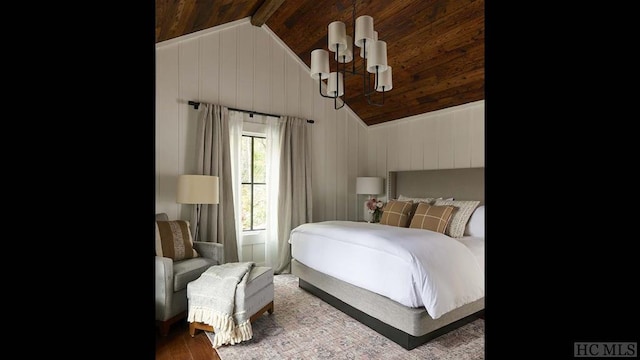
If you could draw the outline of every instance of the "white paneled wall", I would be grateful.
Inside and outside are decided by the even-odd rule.
[[[365,158],[367,167],[363,173],[369,176],[377,176],[386,177],[387,171],[434,169],[484,167],[484,100],[451,108],[402,119],[369,127],[366,136],[368,145],[362,147],[368,149],[368,154]],[[375,149],[370,149],[371,144],[375,144]]]
[[[312,165],[313,215],[314,221],[333,220],[354,220],[362,217],[362,198],[355,195],[355,180],[357,176],[385,176],[388,170],[428,169],[484,166],[484,101],[368,127],[347,107],[337,111],[333,107],[333,102],[318,95],[317,82],[309,76],[309,70],[268,27],[253,27],[247,18],[242,20],[156,44],[156,212],[167,212],[170,218],[188,219],[192,205],[178,205],[175,201],[177,176],[195,171],[195,127],[198,111],[186,103],[190,100],[215,103],[245,110],[302,117],[315,120],[312,126]],[[256,259],[263,259],[258,244],[251,244],[251,251],[245,251]]]

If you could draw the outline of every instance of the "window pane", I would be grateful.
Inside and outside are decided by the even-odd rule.
[[[246,183],[251,182],[251,171],[250,173],[251,165],[251,137],[246,136],[242,136],[241,149],[241,182]]]
[[[254,207],[253,212],[254,220],[253,229],[266,229],[266,207],[267,209],[266,200],[266,185],[254,185]]]
[[[254,138],[254,183],[266,183],[266,138]]]
[[[251,230],[251,185],[241,185],[241,206],[242,210],[241,212],[242,230]]]

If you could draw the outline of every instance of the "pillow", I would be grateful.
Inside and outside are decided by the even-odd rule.
[[[397,200],[402,201],[413,201],[413,205],[411,210],[410,210],[408,223],[412,222],[412,218],[416,211],[417,207],[419,203],[427,203],[433,205],[436,199],[443,199],[442,197],[436,198],[430,197],[420,198],[408,197],[401,194],[402,195],[399,195]],[[455,198],[451,197],[446,199],[447,200],[455,200],[453,199]]]
[[[171,258],[175,261],[197,257],[200,256],[193,247],[193,240],[190,231],[189,222],[184,220],[162,221],[158,220],[156,223],[156,255],[158,256]]]
[[[409,223],[409,215],[412,208],[413,203],[410,201],[406,201],[390,200],[383,208],[383,212],[380,220],[380,224],[402,227],[407,227]]]
[[[445,234],[452,237],[457,238],[464,236],[464,231],[467,223],[470,217],[481,201],[471,201],[449,200],[444,200],[436,199],[434,205],[438,206],[451,205],[455,207],[450,223],[445,231]]]
[[[464,235],[470,236],[481,237],[485,238],[485,219],[484,204],[476,208],[474,212],[473,212],[465,229]]]
[[[415,214],[417,207],[420,203],[424,203],[433,204],[433,202],[437,199],[430,197],[422,198],[408,197],[401,194],[402,195],[399,195],[397,200],[402,201],[412,201],[413,203],[412,207],[409,213],[409,217],[408,222],[409,224],[412,220],[413,214]]]
[[[423,202],[418,204],[418,206],[414,215],[413,216],[409,227],[414,228],[425,229],[441,233],[444,233],[451,218],[454,207],[450,205],[446,206],[433,206]]]
[[[402,201],[413,201],[414,203],[418,203],[423,202],[431,204],[437,199],[435,198],[430,197],[422,198],[418,198],[408,197],[403,195],[399,195],[397,200]],[[415,204],[416,206],[418,205],[416,204]]]
[[[414,203],[425,202],[431,204],[433,204],[434,201],[438,199],[442,200],[443,198],[442,197],[434,198],[433,197],[419,198],[408,197],[403,195],[399,195],[397,200],[402,201],[413,201]],[[453,197],[449,197],[444,200],[455,200]]]
[[[169,219],[168,214],[164,213],[157,213],[156,215],[156,219],[154,220],[159,220],[168,221]]]

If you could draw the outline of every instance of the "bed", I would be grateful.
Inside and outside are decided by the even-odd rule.
[[[291,273],[299,277],[299,286],[409,350],[484,315],[484,168],[462,169],[450,169],[388,172],[387,181],[387,198],[407,201],[411,199],[414,206],[410,215],[419,215],[424,208],[416,209],[418,202],[430,202],[434,209],[455,208],[454,204],[474,203],[473,209],[456,208],[449,220],[456,216],[457,224],[447,229],[447,233],[428,228],[410,228],[406,225],[391,226],[389,211],[384,224],[346,221],[328,221],[304,224],[292,230],[290,240],[292,256]]]

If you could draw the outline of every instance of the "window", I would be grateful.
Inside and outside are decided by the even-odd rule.
[[[241,201],[242,209],[241,218],[243,231],[260,230],[266,229],[266,211],[267,207],[266,196],[266,137],[254,135],[243,135],[241,146]]]

